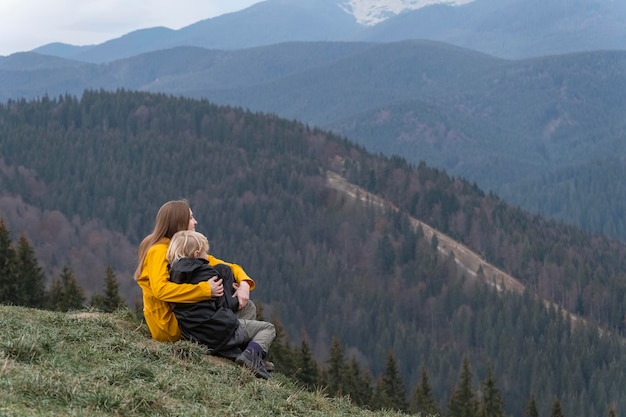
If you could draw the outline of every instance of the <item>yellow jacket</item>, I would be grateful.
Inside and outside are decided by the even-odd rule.
[[[178,284],[170,282],[166,257],[170,239],[164,238],[149,249],[143,262],[141,274],[137,281],[143,293],[143,311],[145,319],[153,339],[160,341],[176,341],[180,339],[181,332],[176,318],[169,303],[173,302],[182,303],[193,303],[211,298],[211,290],[209,282],[202,282],[198,284]],[[208,260],[211,265],[222,263],[230,266],[237,282],[248,281],[251,290],[256,286],[254,282],[239,265],[227,263],[208,254]]]

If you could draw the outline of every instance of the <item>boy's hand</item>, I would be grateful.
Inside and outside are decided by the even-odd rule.
[[[221,296],[224,294],[224,290],[222,280],[217,276],[213,276],[215,277],[211,277],[208,281],[210,285],[211,289],[211,294],[213,298],[216,298]]]

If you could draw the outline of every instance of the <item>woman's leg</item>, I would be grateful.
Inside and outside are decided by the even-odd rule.
[[[241,320],[249,320],[256,321],[257,313],[256,306],[252,300],[249,300],[245,307],[241,309],[239,309],[236,313],[237,318]]]

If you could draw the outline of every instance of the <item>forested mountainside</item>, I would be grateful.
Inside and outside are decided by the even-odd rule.
[[[293,341],[305,336],[318,356],[325,353],[333,336],[339,337],[347,353],[379,376],[382,359],[392,350],[410,388],[418,382],[421,368],[428,370],[436,397],[444,404],[448,399],[463,358],[467,356],[481,381],[490,365],[502,389],[507,412],[518,416],[534,395],[544,415],[556,397],[560,399],[565,415],[603,415],[611,404],[618,410],[626,409],[625,372],[626,245],[510,207],[496,196],[482,192],[477,186],[422,164],[415,166],[398,157],[375,156],[347,140],[297,122],[197,100],[121,90],[116,92],[87,91],[79,98],[72,96],[11,101],[0,107],[0,149],[4,158],[1,189],[42,213],[58,209],[66,218],[97,221],[114,233],[121,233],[135,245],[150,231],[156,210],[165,200],[188,197],[199,222],[198,230],[208,234],[215,256],[240,263],[259,284],[252,296],[263,305],[265,316],[279,318]],[[521,281],[528,291],[521,294],[502,292],[475,279],[482,272],[460,269],[453,256],[439,256],[437,238],[423,239],[423,229],[412,227],[408,216],[419,219],[463,243]],[[339,175],[396,206],[398,212],[363,204],[326,185],[328,171]],[[118,255],[114,244],[100,255],[106,262]],[[96,228],[89,235],[90,243],[103,241]],[[96,278],[88,274],[76,277],[83,283]],[[575,322],[561,312],[566,310],[579,316]],[[56,263],[63,262],[65,253],[55,253]],[[546,308],[542,300],[552,301],[558,308]],[[38,236],[27,236],[37,249]]]
[[[626,241],[626,225],[623,220],[624,201],[620,190],[622,180],[612,172],[626,169],[621,155],[626,153],[623,91],[626,85],[626,52],[601,51],[509,61],[437,42],[419,40],[384,44],[320,42],[283,44],[237,51],[221,51],[187,47],[155,52],[100,65],[90,64],[31,54],[20,54],[0,59],[0,100],[71,94],[80,95],[84,89],[137,89],[185,96],[275,114],[335,132],[365,146],[369,151],[401,155],[412,164],[422,162],[475,182],[485,191],[492,190],[508,202],[588,230]],[[563,182],[562,171],[581,180]],[[592,173],[591,182],[601,186],[590,186],[581,179]]]

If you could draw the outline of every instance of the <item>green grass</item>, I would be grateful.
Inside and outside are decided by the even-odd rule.
[[[258,416],[398,416],[402,414],[389,411],[374,412],[356,407],[346,398],[329,398],[322,392],[309,392],[301,389],[283,375],[277,374],[269,381],[257,379],[248,371],[230,362],[206,355],[201,347],[187,342],[161,343],[150,340],[146,326],[139,323],[128,310],[110,314],[87,311],[63,313],[0,305],[0,416]]]

